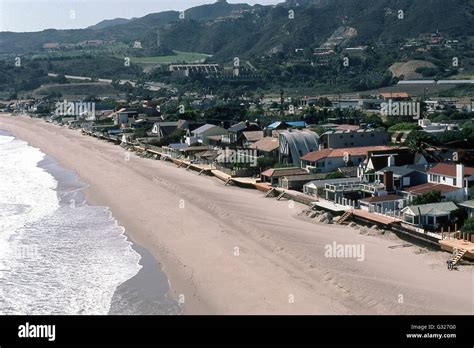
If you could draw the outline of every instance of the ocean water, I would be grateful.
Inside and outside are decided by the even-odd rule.
[[[181,308],[167,295],[169,289],[167,280],[159,270],[148,269],[143,276],[143,260],[107,208],[90,206],[85,201],[81,190],[84,186],[73,173],[62,168],[53,160],[47,157],[39,150],[5,132],[0,131],[0,314],[22,314],[26,315],[49,314],[178,314]],[[146,274],[154,278],[137,286],[131,279],[146,279]],[[149,287],[149,282],[158,281],[160,286]],[[143,298],[143,292],[152,293]],[[142,284],[147,290],[142,291]]]

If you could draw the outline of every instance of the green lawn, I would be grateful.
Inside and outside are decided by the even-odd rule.
[[[84,49],[73,49],[61,51],[43,52],[36,54],[32,55],[32,59],[56,58],[60,58],[64,57],[71,58],[75,57],[79,58],[88,55],[93,55],[116,54],[128,48],[128,46],[122,43],[115,43],[113,44],[108,44],[106,45],[85,47]]]
[[[210,56],[208,55],[199,53],[189,52],[173,51],[175,55],[166,56],[144,57],[131,57],[132,62],[138,63],[155,64],[169,64],[179,62],[183,62],[190,63],[200,61]]]

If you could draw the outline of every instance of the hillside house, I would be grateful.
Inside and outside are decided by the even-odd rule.
[[[384,131],[365,129],[360,129],[355,131],[342,131],[344,130],[329,131],[321,135],[321,144],[323,148],[330,148],[334,149],[351,147],[372,146],[376,146],[387,145],[389,138],[388,134]]]

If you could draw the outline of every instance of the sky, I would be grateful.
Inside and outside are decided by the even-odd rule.
[[[147,14],[169,10],[181,10],[200,5],[213,3],[217,0],[0,0],[0,31],[28,32],[54,28],[55,29],[70,29],[85,28],[95,24],[105,19],[141,17]],[[283,2],[283,0],[228,0],[229,3],[243,3],[268,5]]]

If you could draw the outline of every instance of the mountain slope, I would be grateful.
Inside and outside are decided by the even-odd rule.
[[[198,6],[189,9],[185,11],[185,20],[180,19],[180,12],[176,11],[168,11],[150,14],[143,17],[128,21],[121,24],[113,21],[103,21],[97,24],[98,28],[93,26],[86,29],[72,30],[47,30],[39,32],[27,33],[0,32],[0,54],[18,54],[37,51],[41,49],[44,43],[50,42],[67,43],[77,43],[86,40],[98,39],[105,40],[111,40],[113,39],[124,42],[129,42],[142,39],[148,33],[153,32],[173,22],[191,20],[203,22],[221,17],[227,17],[240,10],[251,8],[251,6],[246,4],[229,4],[224,1],[220,1],[214,4]]]
[[[130,19],[122,18],[116,18],[114,19],[108,20],[104,20],[100,22],[95,25],[91,26],[86,29],[89,29],[98,30],[103,29],[114,26],[127,23],[131,20]]]
[[[127,43],[137,40],[151,44],[156,41],[156,31],[160,28],[160,36],[164,46],[170,49],[207,53],[222,59],[227,59],[237,56],[254,56],[264,54],[275,48],[290,50],[298,48],[317,47],[326,41],[338,28],[345,27],[355,28],[357,35],[346,42],[352,45],[382,42],[395,42],[424,33],[442,32],[455,37],[474,36],[474,1],[470,0],[337,0],[309,0],[305,1],[288,1],[277,6],[268,6],[240,4],[229,4],[224,1],[192,8],[185,11],[185,19],[180,19],[178,11],[168,11],[152,14],[120,24],[116,23],[102,22],[97,25],[103,29],[63,30],[48,30],[37,33],[0,33],[0,53],[13,53],[17,54],[39,50],[45,42],[73,43],[89,39],[115,40]],[[294,11],[294,19],[289,18],[289,9]],[[403,20],[397,17],[399,10],[403,11]]]

